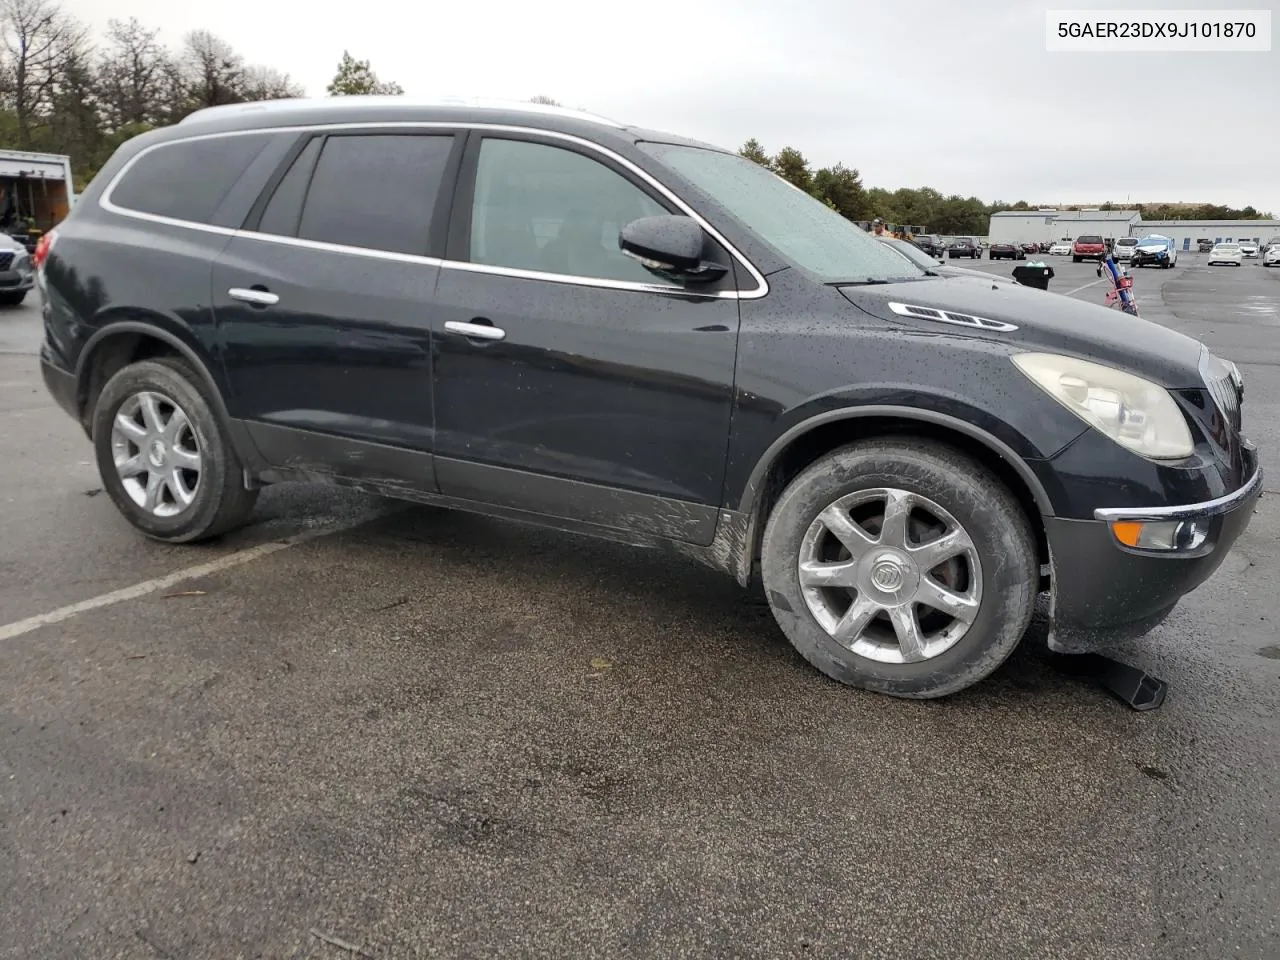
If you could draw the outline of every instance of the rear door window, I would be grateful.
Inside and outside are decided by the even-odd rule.
[[[317,137],[308,142],[279,183],[264,210],[257,227],[258,232],[292,237],[296,235],[307,190],[323,138]]]
[[[380,134],[343,135],[315,139],[300,153],[265,207],[257,231],[345,246],[425,256],[433,217],[453,143],[452,135]]]
[[[271,134],[250,134],[200,138],[163,144],[142,153],[130,164],[121,178],[112,188],[107,198],[110,203],[125,210],[202,224],[213,223],[216,212],[252,163],[271,142]]]

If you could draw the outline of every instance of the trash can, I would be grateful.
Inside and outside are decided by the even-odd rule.
[[[1029,263],[1016,266],[1012,272],[1013,279],[1022,284],[1044,290],[1048,289],[1049,280],[1055,275],[1052,267],[1042,263]]]

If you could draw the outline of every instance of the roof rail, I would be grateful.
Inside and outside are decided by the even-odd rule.
[[[624,127],[619,122],[580,110],[518,100],[453,96],[434,98],[409,97],[402,95],[362,95],[315,98],[296,98],[246,102],[202,108],[184,117],[179,124],[194,124],[237,115],[268,114],[343,109],[355,110],[360,108],[391,105],[410,107],[463,107],[475,109],[487,109],[555,116],[592,122],[617,128]]]

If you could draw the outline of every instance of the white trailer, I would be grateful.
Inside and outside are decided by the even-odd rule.
[[[0,150],[0,230],[11,235],[25,232],[30,228],[43,232],[50,230],[66,216],[75,200],[70,156],[6,150]]]

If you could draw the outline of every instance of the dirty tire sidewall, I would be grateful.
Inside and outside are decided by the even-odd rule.
[[[135,527],[152,538],[170,542],[189,542],[215,536],[243,523],[252,509],[258,491],[245,490],[241,465],[206,396],[204,385],[186,364],[174,357],[136,362],[118,371],[104,386],[91,417],[92,437],[98,468],[105,489],[119,510]],[[149,389],[172,398],[187,414],[202,456],[202,474],[193,504],[174,517],[157,517],[137,505],[127,494],[115,468],[111,447],[112,424],[122,404],[133,394]]]
[[[834,452],[805,469],[783,492],[769,517],[762,546],[762,575],[771,608],[785,635],[807,661],[831,678],[849,685],[902,697],[919,698],[946,696],[979,681],[993,672],[1017,647],[1031,620],[1039,583],[1036,541],[1021,505],[994,474],[957,450],[941,444],[913,439],[870,441]],[[982,565],[983,596],[979,613],[967,633],[954,646],[934,658],[915,664],[883,663],[858,656],[832,639],[811,615],[802,595],[797,568],[800,543],[817,515],[840,496],[873,487],[897,487],[924,495],[950,512],[972,537]]]

